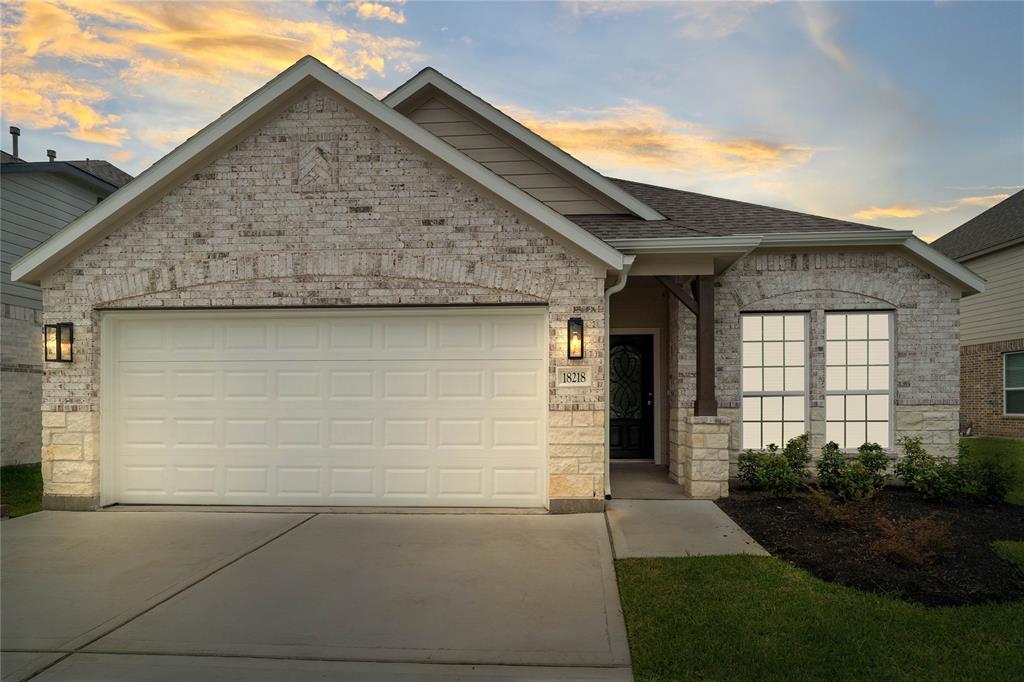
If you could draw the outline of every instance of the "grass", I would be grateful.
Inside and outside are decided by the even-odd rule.
[[[686,558],[618,560],[616,566],[636,680],[729,679],[913,680],[922,679],[1017,680],[1024,666],[1024,603],[948,608],[927,608],[821,581],[781,560],[763,557],[726,556]]]
[[[981,460],[987,460],[998,459],[1010,462],[1017,474],[1017,486],[1006,496],[1006,501],[1013,504],[1024,505],[1024,440],[993,437],[973,437],[960,439],[966,459]]]
[[[997,541],[992,544],[994,551],[1005,559],[1016,564],[1022,573],[1024,573],[1024,542],[1020,541]]]
[[[42,487],[41,464],[13,465],[0,467],[0,499],[9,506],[10,517],[16,517],[40,511],[42,507]]]

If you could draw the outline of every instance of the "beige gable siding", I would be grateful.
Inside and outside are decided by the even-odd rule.
[[[457,104],[434,97],[418,105],[408,114],[409,118],[446,142],[563,215],[602,214],[624,214],[629,212],[602,200],[598,195],[590,193],[567,178],[550,163],[517,144]]]
[[[987,281],[986,292],[963,298],[961,306],[961,345],[966,346],[1015,339],[1024,338],[1024,243],[964,262],[964,264]]]

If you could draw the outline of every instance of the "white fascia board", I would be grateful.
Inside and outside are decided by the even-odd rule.
[[[84,248],[95,235],[129,212],[138,202],[145,201],[184,166],[260,117],[267,109],[311,79],[321,83],[375,119],[509,204],[515,209],[532,218],[613,270],[621,270],[622,253],[452,147],[377,99],[315,58],[307,55],[272,80],[95,207],[68,225],[12,266],[11,280],[36,284],[49,272],[73,257],[77,249]]]
[[[552,144],[441,73],[428,67],[381,100],[392,108],[399,106],[427,86],[433,86],[489,122],[583,182],[644,220],[653,221],[666,220],[665,216],[627,192],[617,185],[556,146]]]
[[[848,231],[791,233],[713,237],[689,237],[609,240],[609,244],[626,254],[659,253],[727,253],[748,252],[757,248],[812,247],[828,247],[891,246],[904,249],[959,284],[963,293],[971,294],[985,291],[985,281],[971,270],[926,244],[915,236],[912,231],[882,230],[855,230]]]
[[[623,253],[634,254],[656,253],[673,254],[705,254],[728,253],[746,253],[760,245],[762,237],[755,235],[745,235],[741,236],[657,238],[611,239],[607,242]]]

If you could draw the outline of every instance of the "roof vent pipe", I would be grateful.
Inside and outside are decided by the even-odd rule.
[[[19,152],[18,145],[21,132],[19,127],[14,126],[10,126],[9,131],[12,137],[12,155],[14,158],[18,158]]]
[[[46,150],[46,154],[50,162],[51,162],[55,161],[56,157],[56,151],[51,149],[47,149],[49,150]]]

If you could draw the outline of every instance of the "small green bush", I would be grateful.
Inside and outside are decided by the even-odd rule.
[[[986,501],[997,502],[1003,501],[1009,492],[1015,488],[1018,482],[1017,473],[1012,464],[1006,461],[994,460],[970,460],[963,457],[962,452],[958,462],[960,469],[962,491],[966,494]]]
[[[804,484],[808,477],[806,467],[810,459],[807,444],[809,439],[805,434],[790,440],[781,452],[776,444],[771,444],[763,451],[747,450],[738,459],[738,477],[752,487],[769,491],[772,495],[781,497],[793,494]]]
[[[903,437],[896,442],[904,448],[905,456],[896,464],[895,472],[905,483],[925,499],[941,500],[948,499],[962,490],[963,486],[962,470],[958,460],[934,457],[923,448],[919,437]]]
[[[851,460],[841,451],[836,443],[830,441],[822,449],[822,454],[817,466],[818,480],[819,484],[834,491],[839,498],[844,502],[865,500],[873,496],[885,483],[885,472],[889,463],[888,455],[878,444],[866,443],[860,447],[857,457]]]

